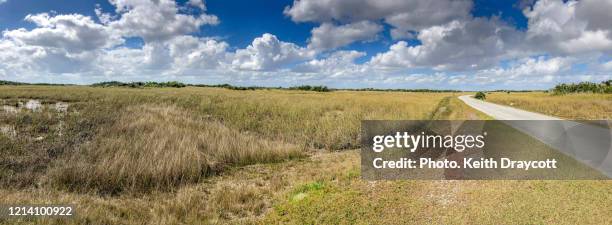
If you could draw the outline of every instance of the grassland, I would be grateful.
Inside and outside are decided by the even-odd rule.
[[[240,91],[212,88],[156,88],[152,89],[22,86],[0,86],[0,98],[3,104],[16,105],[29,99],[39,99],[45,106],[59,101],[71,104],[65,113],[48,107],[38,112],[22,110],[16,113],[0,112],[0,126],[11,128],[11,132],[0,133],[0,203],[71,203],[77,205],[77,216],[71,219],[7,220],[0,219],[0,223],[63,224],[352,224],[382,223],[391,224],[420,223],[452,224],[479,223],[610,223],[609,204],[612,200],[612,185],[606,181],[368,181],[360,180],[359,158],[358,145],[360,119],[477,119],[486,117],[465,105],[452,93],[413,93],[340,91],[320,93],[315,92],[274,90]]]
[[[561,118],[583,120],[612,119],[612,94],[598,94],[582,93],[557,95],[541,92],[508,93],[502,92],[494,92],[487,94],[487,101],[510,106],[544,114],[556,116]]]

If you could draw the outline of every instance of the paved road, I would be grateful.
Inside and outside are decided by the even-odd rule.
[[[612,133],[610,129],[599,126],[572,121],[564,120],[554,117],[487,102],[476,99],[468,95],[458,97],[465,103],[470,106],[527,134],[555,149],[578,160],[612,178]]]
[[[467,95],[464,96],[460,96],[459,98],[468,105],[498,120],[561,120],[558,118],[541,114],[518,109],[512,107],[500,105],[479,100]]]

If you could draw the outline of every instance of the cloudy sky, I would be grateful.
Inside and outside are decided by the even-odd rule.
[[[274,86],[289,86],[305,84],[325,85],[340,88],[376,87],[381,88],[491,89],[545,89],[561,82],[612,80],[612,0],[587,0],[577,1],[543,0],[533,1],[435,0],[203,0],[171,1],[167,0],[53,1],[31,0],[0,0],[0,80],[85,84],[108,80],[131,81],[158,81],[177,80],[190,83]]]

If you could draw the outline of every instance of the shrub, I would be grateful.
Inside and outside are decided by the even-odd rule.
[[[552,90],[553,94],[560,95],[558,94],[581,93],[608,93],[606,94],[612,93],[612,85],[611,87],[612,80],[608,80],[600,83],[586,82],[574,83],[566,84],[564,83],[556,85]]]
[[[324,86],[319,86],[301,85],[303,86],[298,86],[292,87],[289,89],[298,90],[308,91],[325,92],[329,92],[330,90],[328,87]]]
[[[484,100],[486,99],[486,97],[485,93],[481,92],[477,92],[474,97],[477,99]]]
[[[25,83],[17,82],[2,80],[0,80],[0,85],[25,85]]]

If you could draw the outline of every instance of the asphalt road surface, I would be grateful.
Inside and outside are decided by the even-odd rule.
[[[561,120],[558,118],[541,114],[518,109],[512,107],[495,104],[476,99],[468,95],[463,96],[458,97],[468,105],[498,120]]]
[[[554,117],[527,111],[483,101],[474,98],[466,95],[458,98],[473,108],[482,112],[513,127],[553,148],[570,156],[587,165],[600,171],[612,179],[612,133],[608,126],[600,126],[585,122],[564,120]]]

